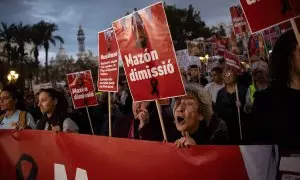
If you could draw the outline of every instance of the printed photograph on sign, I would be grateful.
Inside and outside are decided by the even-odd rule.
[[[95,106],[99,104],[95,95],[95,91],[91,72],[89,69],[88,71],[84,71],[68,74],[67,73],[67,78],[70,91],[72,98],[73,104],[75,109],[92,106]]]
[[[232,6],[234,7],[230,7],[230,12],[233,24],[235,34],[242,34],[243,32],[247,32],[247,24],[242,8],[239,6]]]
[[[118,90],[119,65],[119,51],[115,37],[114,32],[112,28],[109,28],[109,29],[102,31],[98,33],[98,49],[99,55],[98,60],[99,64],[98,75],[98,91],[107,92],[117,92]]]
[[[185,94],[184,86],[183,85],[179,68],[177,63],[174,49],[163,5],[164,4],[160,2],[128,15],[123,18],[113,22],[113,26],[124,66],[124,68],[130,90],[133,97],[134,101],[145,101],[173,97],[181,96]]]
[[[200,57],[200,56],[204,57],[205,55],[204,48],[204,44],[203,42],[193,41],[188,41],[186,42],[187,44],[187,48],[190,56],[195,56]]]

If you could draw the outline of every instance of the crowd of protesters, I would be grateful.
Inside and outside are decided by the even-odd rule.
[[[222,65],[214,67],[209,73],[211,82],[201,73],[197,65],[191,65],[187,72],[181,72],[187,95],[170,100],[169,105],[161,106],[163,119],[168,142],[174,142],[179,148],[199,144],[270,144],[277,143],[288,145],[299,142],[300,136],[300,120],[298,111],[300,106],[300,49],[293,31],[288,31],[278,39],[273,50],[270,60],[252,62],[250,69],[244,68],[241,73],[235,69]],[[0,95],[1,114],[0,119],[0,129],[31,129],[90,134],[92,133],[87,114],[85,109],[73,109],[70,94],[67,88],[63,89],[42,89],[36,94],[30,93],[22,94],[14,87],[10,85],[2,89]],[[155,102],[145,102],[133,103],[127,84],[119,83],[119,92],[112,94],[112,136],[116,137],[160,141],[165,140],[163,135]],[[99,105],[87,108],[91,116],[93,130],[96,135],[109,136],[108,93],[97,94]],[[226,62],[220,60],[221,64]]]

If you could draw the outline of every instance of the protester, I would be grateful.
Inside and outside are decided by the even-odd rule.
[[[187,94],[185,97],[176,98],[176,103],[174,107],[174,113],[175,123],[178,131],[184,136],[175,142],[178,147],[185,147],[190,145],[203,144],[227,144],[228,140],[227,128],[225,122],[217,118],[214,114],[212,108],[212,103],[207,93],[201,88],[191,84],[185,86]]]
[[[294,32],[291,30],[285,33],[277,40],[272,52],[270,68],[271,84],[267,89],[257,94],[254,103],[252,111],[252,119],[255,124],[254,135],[254,143],[278,144],[282,147],[287,146],[299,146],[300,134],[299,128],[300,126],[299,116],[300,98],[300,48],[297,42]]]
[[[198,66],[196,65],[190,65],[189,68],[188,74],[190,77],[189,82],[191,83],[195,83],[199,84],[200,82],[200,75],[199,71],[200,73]]]
[[[220,89],[224,88],[223,78],[222,77],[222,73],[223,73],[221,68],[219,67],[215,67],[211,70],[210,74],[212,82],[206,85],[205,88],[206,91],[209,95],[214,105],[216,102],[217,95]]]
[[[205,76],[204,74],[200,74],[200,83],[201,87],[205,87],[208,83],[208,81]]]
[[[238,76],[238,80],[239,84],[246,88],[248,88],[252,83],[252,79],[250,70],[247,66],[246,64],[242,64],[241,66],[242,70],[241,74]]]
[[[136,139],[140,139],[154,141],[163,141],[164,139],[159,118],[155,102],[138,102],[133,104],[132,108],[133,114],[125,116],[124,118],[117,120],[114,127],[113,136],[118,137]],[[180,133],[176,129],[175,125],[173,121],[174,119],[167,115],[169,114],[162,110],[162,115],[167,136],[168,142],[173,142],[180,137]]]
[[[34,129],[36,128],[35,122],[31,114],[25,111],[20,110],[24,108],[25,107],[20,107],[25,104],[22,103],[23,97],[22,99],[21,95],[16,87],[10,85],[4,88],[3,88],[0,94],[0,101],[1,111],[2,111],[6,112],[0,116],[0,129],[16,129],[20,130],[25,128]]]
[[[129,114],[133,111],[131,111],[132,103],[132,97],[130,96],[130,92],[125,88],[123,83],[119,82],[119,88],[118,92],[113,94],[113,96],[114,104],[118,105],[120,110],[125,114]]]
[[[252,66],[251,71],[254,83],[251,84],[248,89],[246,97],[246,103],[244,109],[246,113],[250,113],[252,109],[253,104],[255,97],[255,93],[263,90],[267,88],[269,84],[269,80],[268,76],[269,70],[268,65],[266,62],[262,61],[256,61]]]
[[[100,132],[101,135],[108,136],[109,134],[109,111],[108,98],[108,94],[107,92],[103,92],[99,100],[99,107],[98,107],[100,112],[103,113],[103,119],[97,119],[93,120],[98,122],[98,123],[102,122]],[[115,123],[118,123],[116,122],[124,117],[124,115],[119,108],[119,105],[111,103],[111,119],[112,129],[116,126]]]
[[[68,117],[66,100],[64,98],[64,94],[60,93],[55,90],[50,88],[51,89],[41,89],[39,95],[39,104],[38,104],[43,115],[42,119],[38,122],[37,127],[40,130],[51,130],[55,132],[61,132],[59,131],[68,132],[78,132],[79,128],[74,121],[73,121]]]
[[[244,115],[242,107],[244,107],[245,103],[246,95],[246,88],[245,88],[237,83],[237,76],[238,72],[235,68],[227,67],[224,71],[223,76],[225,87],[223,88],[219,91],[217,96],[215,110],[218,116],[219,117],[224,120],[228,128],[229,139],[229,143],[232,144],[239,144],[241,141],[240,135],[239,120],[239,116],[238,107],[240,110],[240,119],[242,123],[244,116]],[[237,94],[236,90],[238,90],[238,100],[237,98]]]

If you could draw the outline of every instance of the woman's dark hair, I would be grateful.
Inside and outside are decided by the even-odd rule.
[[[52,99],[56,99],[57,101],[57,102],[56,106],[52,115],[53,118],[51,124],[54,125],[59,125],[62,129],[64,119],[68,117],[67,107],[67,101],[62,92],[58,92],[58,91],[52,88],[48,88],[50,89],[40,89],[39,94],[42,92],[44,92],[48,94]],[[47,116],[43,116],[43,117],[37,124],[37,129],[42,130],[44,129],[46,124],[48,120],[45,117]]]
[[[52,99],[56,99],[57,101],[57,103],[54,111],[53,114],[60,114],[63,118],[67,117],[68,113],[67,110],[68,106],[67,101],[63,93],[56,90],[52,88],[47,88],[49,89],[40,89],[39,93],[44,92],[48,94]]]
[[[9,93],[13,100],[17,100],[16,107],[16,109],[23,110],[25,110],[24,98],[23,98],[22,94],[18,89],[18,88],[13,85],[9,85],[5,87],[1,90],[4,91],[5,91]]]
[[[212,68],[211,72],[213,72],[213,71],[217,73],[218,74],[222,74],[223,72],[223,70],[219,67],[215,67],[213,68]]]
[[[293,53],[295,50],[297,45],[297,41],[294,33],[291,29],[279,37],[276,42],[272,52],[271,58],[270,71],[270,75],[272,80],[271,84],[279,87],[283,87],[287,86],[290,82],[291,81],[290,76],[290,72],[292,68]]]

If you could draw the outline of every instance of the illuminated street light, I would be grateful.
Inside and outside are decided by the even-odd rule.
[[[16,71],[10,71],[7,77],[8,81],[11,83],[12,83],[16,82],[19,76],[18,72],[17,74]]]

